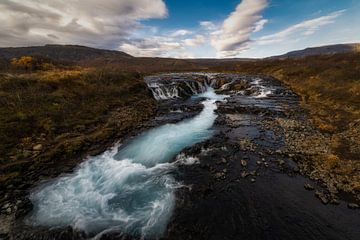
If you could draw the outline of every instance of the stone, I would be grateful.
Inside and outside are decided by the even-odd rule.
[[[349,203],[348,206],[349,209],[358,209],[360,206],[358,204],[354,203]]]
[[[34,146],[33,145],[33,150],[36,151],[41,151],[43,147],[42,144],[38,144]]]
[[[314,188],[311,184],[307,183],[305,185],[304,183],[304,188],[307,190],[311,191],[315,189]]]
[[[221,172],[217,172],[216,174],[215,172],[215,178],[220,179],[225,179],[225,173]]]
[[[254,183],[256,182],[256,179],[252,178],[251,177],[251,182]]]
[[[7,214],[11,214],[12,210],[11,207],[9,207],[5,210]]]
[[[316,191],[315,194],[316,197],[320,199],[323,204],[325,205],[329,203],[329,201],[324,193],[320,192],[321,191]]]
[[[241,165],[244,167],[248,166],[247,165],[247,161],[245,160],[241,160]]]
[[[241,171],[241,177],[244,178],[245,178],[249,175],[251,175],[247,172],[243,171],[242,173]]]
[[[334,198],[333,198],[330,203],[334,205],[339,205],[340,203],[340,201],[338,199]]]

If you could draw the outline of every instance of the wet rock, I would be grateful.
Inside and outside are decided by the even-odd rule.
[[[354,203],[349,203],[348,206],[349,209],[356,209],[360,208],[360,206],[358,204]]]
[[[34,146],[33,145],[33,150],[36,151],[41,151],[43,148],[42,144],[38,144]]]
[[[241,177],[244,178],[245,178],[250,175],[248,172],[243,171],[242,173],[241,171]]]
[[[340,201],[338,199],[334,198],[332,199],[331,199],[330,203],[334,205],[339,205],[340,203]]]
[[[254,151],[256,148],[255,144],[250,141],[252,140],[248,139],[243,139],[239,141],[239,146],[241,150],[245,150]]]
[[[295,166],[293,169],[293,170],[295,173],[299,173],[300,171],[300,170],[298,166]]]
[[[280,154],[284,153],[280,150],[276,150],[275,153]]]
[[[304,187],[305,189],[310,191],[314,190],[314,188],[311,184],[307,183],[304,185]]]
[[[322,203],[326,205],[327,203],[328,205],[329,201],[325,194],[324,193],[317,190],[315,193],[315,196],[320,199]]]
[[[225,173],[223,172],[219,172],[215,173],[215,178],[219,180],[221,179],[225,179]]]
[[[279,160],[278,163],[279,166],[283,166],[285,163],[285,161],[283,160]]]
[[[246,167],[248,164],[246,160],[241,160],[241,165],[244,167]]]

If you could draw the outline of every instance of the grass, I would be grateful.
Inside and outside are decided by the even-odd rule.
[[[24,174],[27,167],[40,162],[56,161],[57,155],[61,153],[68,158],[74,157],[78,152],[83,151],[90,147],[92,142],[100,141],[128,129],[133,128],[152,115],[155,109],[155,104],[146,88],[141,75],[134,73],[96,71],[89,69],[73,68],[75,69],[57,69],[49,71],[39,71],[31,73],[1,73],[0,78],[0,170],[0,181],[8,181]],[[33,147],[39,144],[43,147],[41,151],[34,151]]]
[[[227,71],[254,74],[264,74],[273,76],[286,84],[296,93],[301,97],[301,104],[309,113],[309,117],[313,123],[322,133],[330,139],[328,146],[330,150],[330,154],[317,154],[304,163],[308,169],[312,169],[308,174],[313,178],[322,180],[330,189],[334,188],[340,191],[354,194],[360,202],[360,80],[360,53],[344,54],[317,56],[312,56],[300,59],[271,60],[271,59],[254,62],[246,62],[211,68],[214,71]],[[317,145],[310,139],[306,139],[304,143],[311,148]]]
[[[287,84],[291,88],[302,97],[302,103],[305,108],[309,110],[317,126],[325,130],[329,130],[333,132],[341,131],[347,128],[349,124],[355,120],[360,118],[360,54],[339,54],[335,55],[312,56],[301,59],[270,60],[263,60],[255,62],[245,62],[237,64],[229,64],[226,66],[213,67],[212,70],[227,71],[256,74],[264,74],[271,75]]]

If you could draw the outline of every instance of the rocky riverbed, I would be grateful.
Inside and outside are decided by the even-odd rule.
[[[214,133],[212,138],[187,149],[180,153],[182,157],[196,159],[196,164],[188,165],[180,165],[172,173],[176,180],[183,184],[176,191],[176,202],[174,210],[163,239],[355,239],[360,239],[360,221],[358,192],[347,182],[330,175],[323,169],[318,169],[315,160],[324,157],[332,158],[329,148],[330,140],[326,134],[319,132],[306,117],[306,112],[300,108],[298,97],[275,79],[265,76],[248,76],[232,74],[213,74],[189,73],[187,74],[168,74],[149,77],[145,79],[158,102],[157,116],[129,135],[136,135],[146,129],[169,123],[175,123],[194,116],[202,110],[201,99],[191,97],[209,87],[215,88],[218,93],[228,95],[226,102],[218,102],[217,118],[213,127]],[[71,228],[61,228],[31,227],[23,221],[31,211],[32,205],[28,198],[28,191],[23,198],[16,199],[2,207],[1,215],[3,238],[18,239],[85,239],[89,237],[85,233]],[[130,236],[120,232],[111,232],[101,235],[100,239],[136,239],[138,236]]]

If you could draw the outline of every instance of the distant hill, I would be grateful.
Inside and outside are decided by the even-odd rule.
[[[92,48],[83,46],[73,45],[46,45],[44,46],[27,47],[7,48],[0,48],[0,58],[8,59],[17,58],[26,55],[39,56],[52,59],[56,61],[63,61],[72,62],[87,61],[91,59],[95,59],[100,58],[104,59],[111,58],[116,58],[129,59],[134,57],[126,53],[119,51],[99,49]]]
[[[360,44],[356,43],[352,44],[341,44],[331,45],[316,47],[307,48],[302,50],[292,51],[282,55],[270,57],[267,59],[276,59],[297,58],[301,58],[313,55],[329,55],[343,53],[360,52]]]

